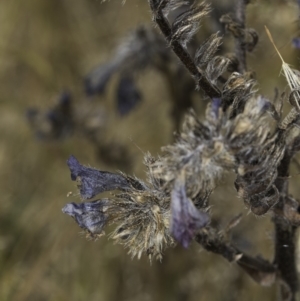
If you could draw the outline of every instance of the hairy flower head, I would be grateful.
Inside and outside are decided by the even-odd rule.
[[[78,225],[86,231],[89,237],[96,238],[103,234],[104,227],[109,224],[116,224],[116,228],[111,234],[112,238],[129,249],[129,254],[140,257],[145,252],[150,258],[154,257],[161,260],[163,251],[165,247],[173,245],[174,241],[169,231],[170,217],[170,198],[162,192],[158,190],[152,185],[147,185],[138,179],[121,174],[117,174],[101,171],[81,165],[75,157],[71,156],[67,162],[71,172],[71,179],[79,181],[80,194],[84,199],[93,197],[104,191],[111,191],[116,190],[120,193],[114,194],[112,198],[98,200],[90,202],[86,202],[78,204],[74,203],[69,203],[63,208],[63,212],[74,218]]]

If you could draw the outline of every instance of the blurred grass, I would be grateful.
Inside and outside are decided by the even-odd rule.
[[[61,90],[67,87],[80,99],[83,95],[82,77],[96,65],[110,58],[111,52],[125,34],[139,24],[151,21],[147,2],[131,0],[122,5],[120,1],[101,2],[96,0],[33,0],[21,1],[0,1],[0,188],[1,194],[0,215],[0,300],[18,301],[33,300],[87,300],[91,301],[106,300],[150,300],[274,300],[275,288],[261,288],[235,266],[216,256],[200,250],[199,246],[193,244],[188,251],[179,247],[167,250],[162,263],[154,262],[151,267],[146,258],[131,260],[122,247],[115,245],[105,237],[96,242],[88,241],[78,233],[79,229],[71,219],[61,213],[62,205],[71,200],[66,197],[68,190],[77,193],[65,163],[70,154],[74,154],[83,162],[100,168],[109,169],[104,162],[97,162],[92,146],[78,136],[60,143],[40,143],[35,140],[26,123],[25,112],[28,106],[49,107]],[[170,119],[169,96],[162,77],[153,70],[142,75],[139,81],[145,100],[131,115],[121,120],[115,116],[115,124],[111,129],[111,135],[128,146],[135,155],[133,170],[136,175],[144,177],[141,152],[134,143],[144,151],[150,151],[155,155],[161,147],[172,141],[172,127]],[[277,1],[254,2],[249,8],[249,24],[258,30],[261,40],[254,53],[249,55],[249,65],[256,71],[262,93],[272,98],[275,86],[283,89],[286,85],[283,79],[279,78],[280,62],[265,35],[263,26],[267,24],[288,63],[299,66],[298,54],[291,47],[290,42],[296,33],[297,9],[291,2]],[[272,227],[269,216],[257,219],[247,213],[243,203],[235,198],[232,176],[213,193],[212,210],[214,217],[220,221],[220,226],[225,225],[236,213],[243,212],[245,216],[235,233],[241,246],[253,254],[261,253],[268,258],[272,259]],[[292,193],[299,194],[297,169],[292,169]],[[113,112],[113,86],[103,102]]]

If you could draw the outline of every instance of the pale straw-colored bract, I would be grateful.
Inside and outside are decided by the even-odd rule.
[[[272,36],[268,28],[265,25],[265,29],[267,34],[269,38],[280,58],[282,62],[282,70],[285,76],[289,86],[292,91],[295,91],[294,96],[295,94],[296,100],[296,105],[299,112],[300,110],[299,102],[300,98],[300,79],[298,75],[297,76],[297,71],[291,68],[284,60],[277,47],[276,46]]]

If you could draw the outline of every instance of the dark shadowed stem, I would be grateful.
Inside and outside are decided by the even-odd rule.
[[[239,61],[239,71],[242,75],[247,69],[246,59],[246,55],[245,40],[244,42],[245,37],[243,36],[238,39],[235,39],[235,49],[236,55]],[[243,30],[245,30],[246,16],[246,6],[249,1],[250,0],[237,0],[236,9],[236,18],[242,29]]]
[[[172,49],[180,60],[188,70],[195,79],[200,88],[211,98],[221,98],[221,93],[218,88],[214,86],[209,82],[205,76],[203,71],[196,67],[193,60],[187,50],[183,47],[179,41],[171,39],[171,29],[168,21],[165,17],[162,11],[163,6],[158,7],[157,1],[153,0],[148,2],[150,2],[150,7],[153,13],[154,21],[158,26],[161,31],[165,37],[166,41],[170,44]]]
[[[262,275],[272,275],[275,279],[276,267],[265,259],[252,257],[244,253],[231,244],[227,241],[226,241],[212,229],[207,230],[205,229],[196,234],[195,240],[206,250],[222,256],[230,262],[236,262],[242,268],[256,281],[262,283],[264,280]],[[261,274],[262,278],[258,279],[260,277]]]
[[[291,154],[287,149],[278,169],[278,177],[275,183],[280,195],[279,201],[274,211],[276,215],[273,220],[275,225],[275,233],[276,237],[275,242],[275,253],[274,264],[277,264],[279,275],[286,284],[281,284],[281,296],[282,300],[289,300],[294,301],[296,293],[298,289],[298,282],[296,266],[296,259],[295,238],[296,228],[293,226],[284,218],[282,213],[286,197],[288,197],[288,185],[289,167],[291,159]],[[276,214],[277,211],[280,214]]]
[[[295,252],[296,252],[294,240],[295,240],[296,227],[292,226],[285,220],[281,217],[275,217],[276,248],[275,251],[275,263],[278,267],[281,279],[288,285],[289,289],[287,290],[286,286],[281,284],[281,294],[282,300],[289,300],[294,301],[298,286],[298,281],[297,276],[296,265]]]

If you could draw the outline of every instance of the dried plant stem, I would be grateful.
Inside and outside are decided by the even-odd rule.
[[[295,249],[295,245],[294,241],[295,239],[296,227],[292,226],[285,220],[281,217],[277,217],[274,219],[275,225],[276,242],[275,255],[275,264],[277,265],[280,275],[281,279],[285,281],[288,286],[288,291],[285,285],[281,285],[281,296],[282,300],[288,300],[292,301],[296,300],[295,296],[298,289],[298,281],[296,268]]]
[[[280,199],[275,209],[275,213],[279,211],[275,216],[273,220],[275,225],[275,233],[276,237],[275,242],[275,256],[274,263],[276,264],[280,277],[285,283],[281,284],[281,288],[280,288],[282,300],[286,300],[295,301],[295,295],[298,289],[298,280],[296,266],[296,258],[295,239],[296,227],[292,226],[283,216],[282,212],[286,197],[288,197],[288,184],[289,168],[291,157],[289,150],[286,150],[285,154],[278,168],[278,177],[275,183],[280,195]]]
[[[276,266],[270,263],[266,260],[259,258],[252,257],[244,253],[231,244],[227,241],[226,241],[212,229],[208,230],[210,231],[203,230],[197,234],[195,240],[205,249],[210,252],[221,255],[230,262],[235,262],[255,280],[263,285],[270,285],[273,279],[275,279],[276,270]]]
[[[242,74],[247,71],[246,54],[246,49],[245,44],[244,37],[242,37],[238,39],[235,39],[235,49],[236,55],[239,61],[239,72]],[[242,30],[245,30],[246,16],[246,6],[248,2],[248,0],[237,0],[236,9],[236,18],[241,27]]]
[[[188,70],[195,79],[202,90],[211,98],[217,98],[221,97],[221,93],[218,88],[214,86],[209,82],[205,76],[203,71],[197,68],[193,60],[187,50],[183,47],[179,41],[171,39],[171,29],[168,21],[164,15],[162,11],[164,5],[158,5],[156,0],[152,0],[154,1],[150,1],[150,7],[153,13],[154,21],[158,26],[160,30],[163,34],[168,43],[170,44],[172,49],[180,60]]]

